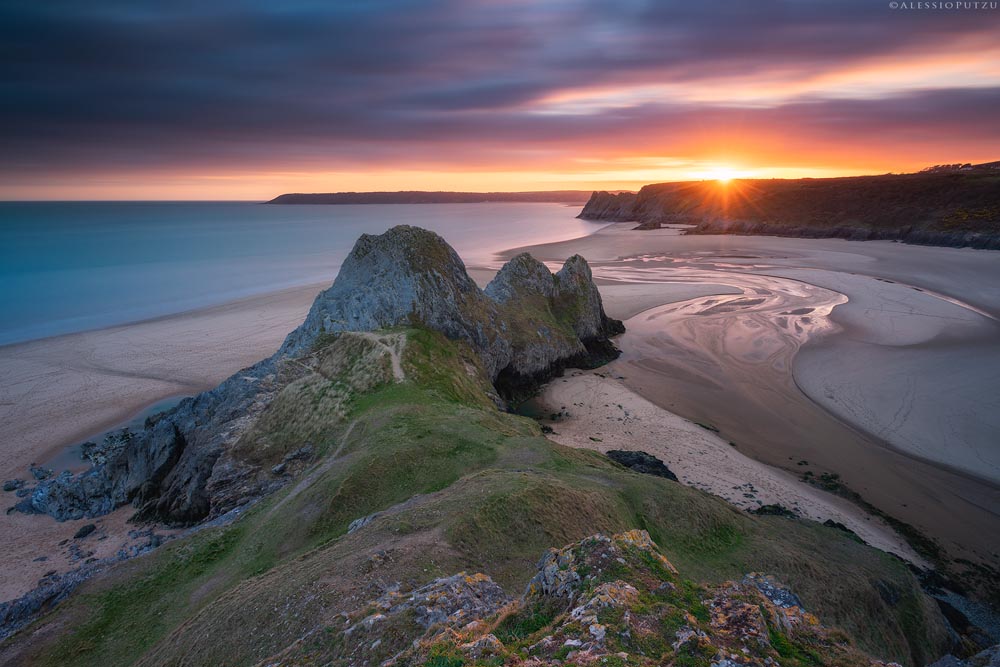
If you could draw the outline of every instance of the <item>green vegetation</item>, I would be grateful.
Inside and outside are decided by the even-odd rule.
[[[750,516],[703,492],[653,476],[631,473],[595,452],[565,448],[544,439],[534,421],[496,410],[478,363],[466,348],[424,330],[407,330],[403,364],[407,380],[396,384],[389,373],[362,390],[346,359],[364,360],[366,378],[380,363],[376,348],[340,337],[315,352],[323,362],[307,373],[351,389],[335,410],[323,402],[279,401],[270,408],[282,414],[262,417],[252,438],[240,442],[245,457],[263,460],[300,443],[303,432],[324,434],[326,455],[283,490],[262,501],[229,527],[207,528],[116,568],[112,575],[95,579],[20,637],[23,665],[245,665],[269,658],[306,635],[317,652],[335,650],[320,630],[336,622],[337,614],[381,593],[380,586],[400,581],[406,589],[461,571],[487,573],[510,593],[523,590],[545,548],[571,543],[598,532],[609,534],[640,528],[647,530],[673,564],[695,581],[712,585],[754,570],[776,574],[827,624],[840,626],[871,653],[908,664],[925,663],[937,655],[947,637],[938,612],[901,561],[862,545],[843,532],[799,520]],[[704,622],[709,617],[694,583],[640,601],[651,606],[666,600]],[[538,609],[503,626],[508,640],[533,634],[551,621],[550,610]],[[881,596],[876,582],[885,582],[900,594],[892,605]],[[402,630],[384,637],[387,658],[394,643],[410,641]],[[351,521],[379,512],[363,529],[347,534]],[[456,665],[455,657],[441,654],[426,664]],[[646,562],[647,569],[668,577],[662,565]],[[691,664],[701,664],[703,656],[690,655]],[[267,455],[252,451],[258,442]]]

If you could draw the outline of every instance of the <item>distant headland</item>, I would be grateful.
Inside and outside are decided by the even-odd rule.
[[[343,205],[356,204],[427,204],[450,203],[481,203],[500,202],[585,204],[591,196],[591,191],[571,190],[552,191],[506,192],[462,192],[428,191],[368,192],[299,193],[282,194],[267,202],[267,204]]]
[[[656,229],[665,224],[693,224],[687,234],[732,234],[868,240],[892,240],[924,245],[1000,249],[1000,161],[991,163],[938,165],[916,173],[832,178],[710,180],[646,185],[637,193],[595,192],[579,214],[581,219],[640,223],[638,229]]]

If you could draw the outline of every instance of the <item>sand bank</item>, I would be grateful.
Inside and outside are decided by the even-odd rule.
[[[603,371],[589,372],[574,371],[548,385],[538,400],[552,412],[561,414],[559,420],[547,422],[555,430],[549,437],[560,444],[606,452],[613,449],[645,451],[663,460],[682,482],[721,497],[742,509],[753,510],[763,505],[778,504],[805,518],[821,522],[831,520],[843,524],[869,544],[925,567],[926,563],[885,523],[868,515],[849,502],[800,482],[795,476],[747,457],[713,432],[665,410],[646,400]]]
[[[218,306],[122,326],[0,347],[0,479],[30,478],[28,467],[35,462],[63,469],[79,467],[65,448],[125,421],[148,406],[171,396],[190,395],[214,386],[234,372],[274,352],[288,332],[301,322],[321,285],[315,285],[252,297]],[[70,548],[75,545],[94,558],[105,558],[137,540],[129,537],[131,508],[124,508],[104,518],[59,523],[49,517],[0,513],[0,564],[0,601],[16,597],[33,588],[40,577],[50,571],[65,572],[81,564],[84,559],[73,561]],[[99,531],[83,540],[71,539],[80,526],[92,522],[98,525]],[[2,493],[3,510],[16,501],[14,493]]]
[[[23,476],[29,463],[48,461],[67,445],[120,423],[146,406],[171,396],[193,394],[212,387],[232,373],[271,354],[291,330],[301,322],[321,285],[312,285],[244,299],[219,306],[116,327],[0,347],[0,475]]]
[[[626,387],[656,405],[688,419],[718,427],[723,440],[735,442],[741,453],[795,475],[837,473],[844,484],[880,509],[937,539],[948,553],[997,566],[1000,547],[1000,494],[993,468],[1000,440],[994,405],[1000,390],[1000,339],[995,318],[1000,312],[1000,263],[991,251],[916,247],[890,243],[756,237],[678,236],[672,232],[635,232],[622,223],[586,238],[528,249],[543,260],[557,262],[576,252],[587,257],[602,283],[630,288],[633,300],[647,288],[646,306],[666,284],[721,284],[739,292],[652,307],[626,321],[627,332],[619,341],[624,355],[610,367]],[[616,307],[613,290],[603,287],[610,310]]]

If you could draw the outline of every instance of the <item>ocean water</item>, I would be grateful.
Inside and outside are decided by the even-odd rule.
[[[453,245],[468,265],[493,264],[500,250],[523,245],[581,237],[604,225],[575,219],[580,207],[529,203],[320,206],[282,206],[243,202],[0,202],[0,345],[97,328],[171,314],[298,285],[331,281],[360,233],[380,233],[400,223],[433,229]]]

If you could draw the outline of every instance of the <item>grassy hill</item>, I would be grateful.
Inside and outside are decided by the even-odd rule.
[[[405,591],[461,571],[486,573],[512,595],[524,590],[542,552],[595,534],[646,529],[672,564],[698,584],[715,584],[753,572],[771,573],[792,589],[823,623],[843,630],[863,651],[907,665],[925,665],[949,648],[949,634],[941,614],[902,562],[862,544],[844,531],[784,516],[749,516],[716,497],[666,479],[631,472],[597,453],[564,448],[544,438],[534,421],[499,411],[487,397],[491,387],[478,358],[467,345],[418,327],[392,331],[403,337],[400,382],[378,340],[346,334],[318,340],[315,351],[338,370],[337,382],[355,388],[323,419],[313,387],[299,402],[281,400],[283,418],[260,420],[254,441],[280,443],[293,439],[299,405],[310,421],[310,433],[325,434],[317,445],[322,455],[286,488],[260,501],[230,524],[206,525],[142,558],[127,561],[83,585],[73,597],[0,646],[0,663],[23,665],[248,665],[275,662],[291,647],[309,646],[337,664],[347,664],[335,639],[347,613],[396,586]],[[380,638],[387,647],[406,646],[416,637],[387,630]],[[787,660],[788,664],[825,664],[824,653]],[[709,658],[695,655],[682,663],[708,667]],[[425,664],[463,665],[462,659],[435,660]],[[697,612],[697,594],[686,602]]]

